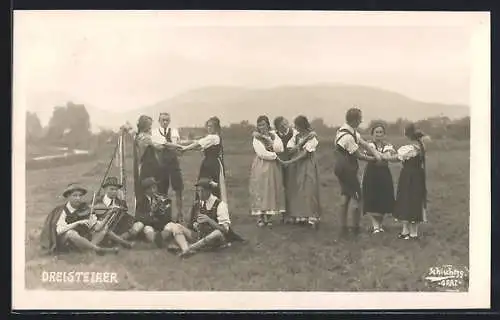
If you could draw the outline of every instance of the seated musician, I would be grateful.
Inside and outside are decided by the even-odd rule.
[[[94,211],[98,219],[98,229],[106,227],[108,239],[112,242],[119,244],[126,248],[132,248],[133,244],[117,234],[127,234],[127,231],[131,228],[135,218],[127,213],[128,208],[125,200],[120,199],[118,196],[118,192],[122,187],[117,178],[115,177],[107,177],[102,186],[104,190],[104,195],[95,199]]]
[[[172,222],[171,211],[171,201],[167,198],[157,193],[157,181],[152,177],[144,179],[141,183],[143,190],[143,196],[137,200],[136,215],[137,222],[133,225],[132,229],[142,231],[144,235],[149,242],[154,243],[159,247],[163,247],[166,242],[174,241],[180,248],[182,252],[188,251],[188,243],[187,239],[191,239],[191,231],[180,224]]]
[[[64,191],[62,195],[67,199],[66,203],[55,208],[48,216],[45,222],[41,235],[41,247],[51,253],[55,253],[72,249],[85,250],[90,250],[99,254],[112,253],[118,252],[118,248],[105,248],[99,245],[101,243],[93,238],[92,229],[97,222],[96,216],[90,214],[90,208],[87,203],[82,200],[88,191],[85,188],[72,182]]]
[[[187,251],[182,252],[180,256],[184,257],[190,255],[201,249],[209,247],[220,247],[229,246],[231,241],[244,241],[240,236],[235,233],[231,227],[231,223],[227,204],[215,196],[212,191],[217,185],[209,179],[201,178],[196,185],[200,190],[200,202],[196,210],[199,212],[194,212],[192,227],[198,234],[198,241],[190,245]]]

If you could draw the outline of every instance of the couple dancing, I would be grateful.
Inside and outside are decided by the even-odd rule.
[[[250,180],[251,216],[257,216],[257,225],[261,227],[272,225],[273,216],[281,215],[286,223],[308,224],[314,228],[318,228],[321,212],[319,193],[319,180],[318,167],[315,154],[318,143],[317,136],[306,117],[301,115],[294,119],[294,127],[292,128],[284,117],[277,117],[274,121],[275,130],[273,130],[268,117],[263,115],[257,118],[257,129],[253,134],[253,146],[256,156],[252,164]]]
[[[221,130],[220,120],[216,117],[211,117],[206,123],[207,134],[199,139],[192,141],[181,141],[178,131],[174,128],[170,127],[171,117],[169,113],[160,113],[159,118],[159,128],[153,128],[153,119],[145,115],[140,116],[137,126],[137,131],[134,146],[134,172],[136,196],[141,193],[140,181],[152,177],[158,182],[158,192],[167,196],[170,185],[175,192],[177,209],[173,216],[174,221],[181,222],[185,221],[182,206],[183,179],[179,161],[179,154],[193,150],[202,150],[204,155],[199,171],[198,180],[202,178],[210,179],[214,185],[213,191],[215,196],[227,203],[227,195],[224,177],[224,166],[222,140],[220,136]]]

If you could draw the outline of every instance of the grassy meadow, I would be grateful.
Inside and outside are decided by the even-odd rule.
[[[338,213],[340,206],[339,185],[334,175],[331,142],[321,142],[317,154],[320,170],[321,201],[323,210],[322,224],[319,230],[275,223],[272,228],[258,228],[249,213],[248,183],[251,163],[254,156],[250,141],[230,141],[226,138],[224,147],[230,211],[234,228],[249,241],[245,244],[236,244],[221,251],[201,253],[185,260],[147,243],[137,243],[133,250],[122,250],[118,255],[100,256],[90,253],[46,256],[39,249],[39,236],[44,219],[54,206],[64,203],[60,193],[67,184],[73,181],[81,182],[96,191],[109,160],[111,151],[101,154],[98,160],[45,169],[28,170],[26,174],[26,289],[62,289],[147,290],[302,291],[421,291],[434,290],[427,287],[424,279],[430,267],[446,264],[469,266],[469,141],[459,142],[434,141],[429,146],[427,160],[429,199],[429,222],[419,227],[423,238],[416,243],[396,239],[401,227],[390,217],[386,217],[386,233],[373,235],[368,232],[370,222],[368,216],[362,219],[363,233],[357,243],[338,240]],[[117,272],[118,284],[44,283],[40,278],[43,271],[88,271]],[[194,195],[194,184],[202,156],[198,152],[182,155],[181,162],[185,183],[184,208],[188,211]],[[132,190],[132,159],[128,159],[128,187]],[[391,168],[396,184],[401,165],[392,163]],[[133,203],[131,192],[128,192],[129,204]]]

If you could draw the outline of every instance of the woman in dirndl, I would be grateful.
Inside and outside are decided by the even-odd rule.
[[[367,165],[365,169],[362,181],[363,209],[363,214],[368,214],[372,220],[373,232],[375,234],[380,232],[384,232],[383,225],[383,221],[384,215],[392,213],[394,206],[394,191],[393,180],[388,161],[368,161]],[[385,126],[381,123],[377,123],[371,127],[371,133],[373,140],[368,143],[374,148],[382,154],[394,155],[396,152],[393,146],[385,140]]]
[[[401,239],[408,240],[418,240],[418,224],[426,221],[427,198],[426,175],[425,170],[426,152],[423,140],[426,136],[421,131],[417,130],[414,124],[409,124],[405,129],[405,135],[409,140],[409,144],[403,146],[399,148],[396,156],[386,156],[385,158],[392,161],[401,161],[403,165],[399,178],[397,189],[397,193],[393,215],[397,220],[402,222],[402,232],[397,236]]]
[[[287,218],[293,223],[307,224],[315,228],[318,228],[321,214],[321,208],[319,194],[319,179],[318,166],[315,153],[318,145],[318,141],[307,118],[301,115],[295,118],[294,123],[297,134],[289,141],[287,146],[291,153],[291,160],[280,160],[283,165],[287,166],[287,188],[289,203],[289,212],[287,212]]]
[[[218,198],[226,203],[227,203],[227,193],[225,179],[224,157],[223,146],[221,136],[221,127],[219,117],[212,117],[206,121],[206,125],[207,135],[198,140],[195,141],[188,145],[181,148],[182,152],[199,149],[203,150],[204,157],[201,164],[199,172],[198,179],[205,178],[209,179],[218,185],[213,190],[213,194]]]
[[[137,131],[135,135],[133,149],[133,158],[134,188],[136,200],[142,196],[143,191],[141,185],[141,181],[147,178],[157,176],[160,169],[159,162],[159,150],[162,150],[163,146],[154,142],[152,139],[152,125],[153,121],[152,118],[146,115],[141,115],[138,120],[137,127]]]
[[[251,215],[258,217],[257,225],[260,227],[272,225],[272,217],[284,213],[285,207],[285,198],[283,182],[283,175],[281,165],[277,160],[277,153],[283,152],[283,145],[281,140],[275,132],[271,130],[270,122],[268,116],[259,116],[257,120],[257,131],[254,135],[252,144],[256,155],[253,161],[251,169],[249,190],[250,192]]]

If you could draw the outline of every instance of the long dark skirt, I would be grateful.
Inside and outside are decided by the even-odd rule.
[[[218,184],[218,187],[213,190],[213,194],[217,197],[223,201],[227,203],[227,194],[226,190],[225,179],[222,164],[219,158],[211,157],[205,157],[202,162],[200,168],[198,179],[203,178],[207,178],[212,180]]]
[[[367,164],[363,177],[362,187],[363,203],[363,213],[366,214],[367,212],[384,214],[385,213],[393,213],[395,199],[394,198],[394,189],[392,176],[388,164],[380,165],[371,162]]]
[[[425,179],[424,169],[409,165],[405,165],[401,171],[397,189],[397,194],[393,216],[400,221],[417,222],[423,222],[423,211],[426,194]]]

